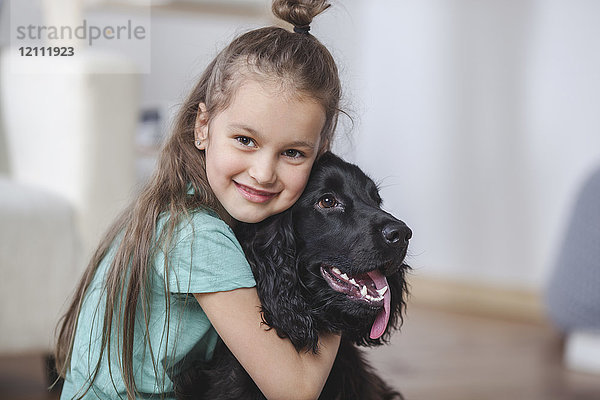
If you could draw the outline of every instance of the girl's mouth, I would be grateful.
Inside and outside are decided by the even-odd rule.
[[[245,185],[243,185],[234,181],[235,186],[241,195],[247,200],[251,202],[258,203],[263,203],[268,201],[275,197],[278,193],[259,190],[253,188]]]

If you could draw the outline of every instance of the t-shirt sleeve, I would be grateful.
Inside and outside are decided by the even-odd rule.
[[[207,293],[232,290],[245,287],[252,287],[256,285],[252,272],[241,247],[230,228],[222,220],[213,217],[203,218],[203,223],[187,231],[176,243],[173,249],[169,253],[169,291],[173,293]]]

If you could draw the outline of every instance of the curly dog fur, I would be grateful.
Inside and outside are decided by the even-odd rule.
[[[342,332],[342,341],[330,375],[319,399],[369,400],[402,399],[401,395],[386,384],[368,364],[357,346],[377,346],[387,343],[391,334],[401,326],[407,291],[405,273],[409,268],[404,262],[411,232],[404,223],[381,209],[381,201],[376,184],[356,166],[345,162],[331,153],[326,153],[315,164],[305,191],[293,207],[258,224],[240,224],[236,229],[236,234],[242,245],[255,275],[265,323],[281,336],[289,339],[299,351],[318,351],[318,335],[322,332]],[[224,344],[220,341],[210,362],[198,364],[177,378],[176,387],[179,398],[210,399],[264,399],[263,395]],[[389,292],[389,321],[378,329],[373,327],[381,316],[384,301],[369,278],[374,270],[386,278]],[[345,278],[369,285],[368,297]]]

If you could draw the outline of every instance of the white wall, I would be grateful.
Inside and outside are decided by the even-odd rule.
[[[314,21],[312,32],[330,48],[339,65],[345,93],[344,105],[354,119],[354,131],[345,117],[334,149],[367,170],[381,184],[386,207],[413,227],[415,234],[411,251],[415,273],[505,286],[541,289],[547,277],[578,185],[600,160],[600,48],[600,24],[595,23],[600,12],[600,2],[593,0],[475,0],[335,0],[331,9]],[[143,105],[166,107],[173,113],[205,65],[232,37],[246,29],[271,23],[267,11],[264,16],[235,17],[210,14],[152,13],[152,73],[144,76]]]
[[[178,11],[168,11],[157,9],[151,11],[151,49],[150,59],[143,50],[127,54],[140,64],[150,62],[150,72],[142,75],[143,86],[141,96],[142,108],[157,108],[162,110],[168,124],[189,92],[206,65],[212,60],[219,50],[227,44],[238,34],[257,27],[268,25],[271,21],[266,9],[261,15],[260,9],[252,15],[228,15],[221,13],[209,13]],[[92,9],[85,14],[88,20],[99,25],[110,24],[119,18],[124,11],[120,8],[104,10]],[[139,13],[148,13],[147,9],[140,9]],[[127,13],[135,13],[136,9],[129,9]]]
[[[600,111],[600,2],[592,0],[339,0],[313,24],[312,32],[328,46],[337,59],[344,83],[346,108],[354,118],[355,129],[351,137],[340,134],[334,148],[339,153],[356,162],[381,183],[386,207],[412,227],[415,233],[411,251],[416,273],[509,286],[539,289],[543,287],[579,184],[600,161]],[[272,23],[267,12],[250,16],[173,12],[152,14],[151,73],[143,76],[142,106],[159,107],[173,113],[204,67],[238,32]],[[96,11],[86,16],[97,21],[112,21],[110,11]],[[344,118],[341,131],[349,131],[349,123]],[[143,60],[143,54],[129,56]]]
[[[551,266],[572,201],[579,184],[593,167],[600,164],[600,26],[600,1],[574,1],[426,0],[414,1],[378,0],[361,3],[361,33],[357,40],[357,71],[366,81],[359,97],[366,107],[356,141],[355,154],[357,162],[382,183],[385,206],[413,227],[412,261],[418,274],[536,289],[543,287]]]

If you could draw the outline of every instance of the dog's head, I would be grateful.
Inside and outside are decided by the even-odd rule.
[[[292,209],[294,228],[297,239],[298,258],[305,271],[299,271],[311,294],[311,304],[315,310],[323,310],[329,317],[323,322],[332,330],[341,330],[357,342],[374,344],[397,323],[402,311],[405,287],[404,274],[406,268],[404,261],[412,232],[404,223],[381,209],[381,199],[376,184],[356,166],[345,162],[328,152],[316,164],[308,184],[302,196]]]
[[[345,162],[331,153],[326,153],[315,163],[308,183],[301,197],[291,209],[268,219],[259,224],[241,226],[236,230],[257,278],[257,288],[261,297],[265,321],[281,335],[289,337],[298,348],[305,347],[316,349],[318,332],[340,332],[355,343],[363,345],[381,345],[400,324],[406,296],[405,273],[408,267],[404,262],[412,232],[404,223],[381,209],[381,201],[376,184],[356,166]]]

